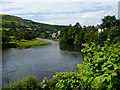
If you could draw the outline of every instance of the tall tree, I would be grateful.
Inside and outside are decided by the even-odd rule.
[[[103,29],[106,28],[112,27],[116,25],[117,21],[116,22],[116,17],[114,16],[109,16],[109,15],[105,17],[102,19],[101,29],[102,27]]]

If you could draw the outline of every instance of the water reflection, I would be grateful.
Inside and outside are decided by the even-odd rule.
[[[59,44],[59,48],[64,51],[77,52],[81,52],[79,51],[83,48],[79,45],[75,45],[72,43],[60,42]]]

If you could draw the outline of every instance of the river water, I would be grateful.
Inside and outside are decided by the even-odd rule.
[[[57,72],[68,72],[74,70],[75,70],[75,66],[80,63],[83,59],[83,57],[79,49],[77,48],[75,48],[69,44],[66,44],[60,43],[57,41],[55,41],[44,39],[41,40],[48,41],[49,43],[50,44],[35,46],[28,48],[15,48],[3,49],[2,52],[2,86],[8,85],[9,82],[12,81],[18,80],[23,78],[29,75],[30,74],[34,75],[37,79],[39,83],[41,81],[45,78],[43,77],[47,77],[49,78],[56,74],[54,73]]]

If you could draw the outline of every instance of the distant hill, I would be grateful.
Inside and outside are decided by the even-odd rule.
[[[62,27],[65,27],[63,26],[57,25],[53,25],[41,23],[35,22],[31,20],[21,18],[21,17],[14,16],[12,15],[0,14],[0,17],[1,17],[3,18],[0,18],[0,20],[1,21],[0,24],[2,23],[2,27],[5,28],[19,28],[17,29],[25,28],[30,30],[34,30],[32,29],[37,30],[39,31],[40,30],[45,31],[56,32],[62,29]]]

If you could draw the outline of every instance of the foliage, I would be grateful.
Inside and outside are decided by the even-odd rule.
[[[92,44],[91,46],[81,50],[83,51],[81,52],[85,53],[84,58],[84,62],[83,60],[82,64],[78,65],[78,67],[81,73],[80,73],[82,76],[83,78],[83,82],[86,75],[87,79],[86,78],[87,82],[88,83],[90,84],[90,88],[99,88],[103,89],[110,88],[120,89],[119,87],[120,83],[120,45],[117,47],[113,46],[115,45],[110,45],[109,47],[110,40],[108,39],[105,43],[105,47],[100,47],[100,45],[98,45]]]
[[[111,42],[115,44],[116,43],[119,41],[120,41],[120,25],[119,27],[115,27],[111,28],[108,34],[108,38],[110,38]]]
[[[2,44],[7,43],[10,41],[10,38],[5,30],[3,30],[2,33]]]
[[[57,74],[50,79],[44,79],[43,82],[42,82],[38,85],[43,89],[49,90],[50,89],[61,90],[59,89],[64,90],[79,89],[83,88],[82,87],[82,82],[81,81],[79,72],[68,72],[70,73],[66,72],[58,72],[60,73],[55,73]]]
[[[79,42],[79,39],[82,39],[83,38],[82,35],[79,34],[83,34],[83,33],[80,33],[81,30],[82,30],[82,28],[81,25],[77,22],[76,25],[72,27],[72,26],[65,27],[61,30],[61,33],[60,33],[60,41],[62,41],[62,42],[71,42],[76,44],[81,44],[81,42]],[[80,36],[79,35],[80,35]],[[81,41],[81,40],[80,40]]]
[[[3,15],[0,15],[0,17],[2,17],[3,20],[14,21],[18,21],[17,17],[15,16],[2,14]]]
[[[102,20],[101,28],[105,28],[112,27],[116,26],[118,23],[116,20],[116,17],[115,16],[111,16],[107,15],[109,16],[105,16]]]
[[[83,27],[83,29],[77,21],[76,25],[72,26],[74,27],[71,26],[65,27],[61,30],[60,37],[60,41],[65,42],[69,42],[80,45],[83,43],[89,43],[93,42],[97,44],[98,44],[98,38],[99,40],[98,31],[94,26]]]
[[[60,36],[60,41],[63,42],[69,42],[80,45],[83,43],[86,43],[91,44],[92,42],[96,44],[100,44],[98,45],[102,46],[104,45],[104,41],[105,41],[109,38],[110,38],[112,43],[114,43],[114,44],[119,42],[120,40],[120,23],[119,25],[120,21],[118,20],[117,20],[115,16],[107,16],[102,19],[102,24],[98,25],[97,27],[93,26],[85,26],[81,27],[81,25],[77,22],[74,26],[70,26],[72,25],[62,28]],[[101,27],[102,31],[100,32],[98,32],[98,28],[99,30]]]
[[[3,86],[3,90],[7,90],[5,89],[10,90],[35,90],[36,87],[37,89],[37,82],[35,77],[31,75],[29,75],[29,76],[19,81],[19,80],[14,82],[10,82],[9,85],[10,86],[4,87]]]

